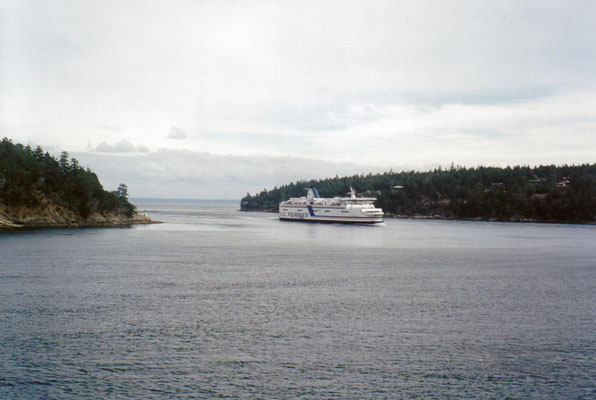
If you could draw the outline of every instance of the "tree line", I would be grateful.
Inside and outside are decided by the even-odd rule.
[[[88,168],[83,168],[75,158],[70,158],[68,153],[63,151],[58,160],[38,146],[34,150],[29,146],[14,143],[6,137],[0,143],[0,203],[10,207],[28,207],[33,208],[42,207],[49,202],[71,210],[86,218],[94,212],[123,214],[131,218],[135,212],[135,206],[128,201],[127,185],[121,184],[116,191],[106,191],[100,183],[96,174]]]
[[[502,168],[481,166],[473,168],[454,166],[445,169],[439,168],[427,172],[413,171],[395,172],[391,171],[380,174],[358,175],[317,180],[299,181],[252,195],[248,193],[241,201],[241,209],[247,211],[277,211],[280,202],[289,198],[304,196],[308,187],[315,186],[322,197],[344,196],[352,186],[359,193],[377,198],[375,204],[389,214],[404,216],[434,216],[444,218],[499,220],[507,221],[518,220],[592,222],[596,221],[596,163],[568,166],[542,165],[537,167],[519,166]]]

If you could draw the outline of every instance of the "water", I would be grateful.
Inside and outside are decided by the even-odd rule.
[[[0,234],[0,398],[437,398],[595,398],[596,374],[596,226],[408,220],[389,220],[382,226],[325,225],[277,221],[275,214],[237,212],[238,204],[170,203],[153,202],[137,206],[165,224],[116,229],[47,230]]]

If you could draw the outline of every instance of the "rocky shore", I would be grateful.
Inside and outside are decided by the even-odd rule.
[[[575,220],[553,219],[536,219],[516,217],[504,218],[480,218],[482,217],[466,218],[458,217],[451,215],[438,215],[440,214],[429,215],[411,214],[413,215],[396,214],[385,212],[384,219],[410,219],[433,220],[473,221],[496,222],[536,223],[541,223],[568,224],[591,225],[595,225],[594,220],[581,220],[579,221]],[[277,214],[278,210],[241,210],[238,211],[245,211],[273,213]]]
[[[131,218],[123,214],[111,213],[94,213],[85,218],[83,218],[71,210],[59,206],[47,205],[43,207],[30,208],[24,207],[7,207],[0,204],[0,230],[30,229],[45,228],[72,228],[95,227],[110,227],[127,226],[135,224],[146,224],[159,223],[159,221],[153,221],[148,217],[135,213]]]
[[[385,218],[400,219],[413,219],[436,220],[470,221],[499,222],[533,223],[549,223],[591,225],[595,224],[593,220],[579,220],[551,219],[521,218],[523,217],[495,218],[480,218],[482,217],[466,218],[458,217],[450,215],[449,216],[436,214],[434,215],[404,215],[385,213]]]

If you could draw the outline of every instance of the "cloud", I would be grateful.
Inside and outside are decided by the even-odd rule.
[[[242,156],[220,155],[179,150],[162,150],[141,154],[118,155],[109,153],[99,153],[81,152],[72,154],[83,164],[97,173],[103,185],[107,188],[115,188],[121,182],[125,182],[129,187],[129,192],[132,197],[181,198],[209,199],[218,198],[239,199],[249,192],[253,193],[295,181],[366,173],[371,172],[380,172],[379,168],[351,163],[336,163],[302,157]]]
[[[540,98],[501,104],[463,104],[459,103],[436,105],[396,104],[365,107],[349,111],[345,120],[354,120],[345,129],[320,132],[313,140],[312,149],[311,156],[323,156],[336,159],[350,159],[373,165],[390,165],[396,161],[416,168],[427,163],[444,165],[453,162],[463,165],[473,166],[487,163],[503,165],[554,163],[579,163],[592,162],[596,156],[596,144],[594,133],[596,129],[596,97],[592,91],[575,91],[558,93]]]
[[[595,158],[596,89],[596,8],[593,1],[576,1],[571,5],[555,2],[519,2],[404,1],[209,2],[182,0],[168,7],[161,2],[120,2],[110,8],[97,1],[58,0],[49,2],[0,2],[0,129],[18,141],[53,145],[72,153],[101,142],[96,149],[105,157],[117,155],[122,163],[136,156],[148,170],[161,170],[172,179],[186,171],[162,152],[146,153],[147,149],[189,150],[227,159],[223,166],[207,158],[192,166],[199,169],[237,167],[236,176],[250,170],[251,160],[270,163],[263,176],[284,168],[286,158],[310,159],[320,170],[296,162],[292,167],[315,175],[329,165],[364,165],[379,169],[457,164],[591,163]],[[267,184],[281,184],[294,177],[291,171],[268,180]],[[228,194],[230,189],[211,181],[211,187]]]
[[[176,127],[172,127],[168,135],[168,138],[173,139],[185,139],[187,138],[187,134],[181,129]]]
[[[136,146],[126,140],[122,140],[112,145],[108,144],[105,142],[100,143],[95,149],[96,152],[103,153],[145,153],[149,151],[147,147],[142,145]]]
[[[594,7],[588,2],[575,2],[573,7],[545,3],[523,2],[465,4],[459,1],[431,2],[377,2],[355,1],[346,6],[342,2],[300,3],[286,2],[237,4],[182,1],[169,8],[156,1],[142,6],[128,1],[106,9],[100,2],[55,1],[50,5],[22,2],[13,4],[5,25],[6,39],[2,42],[7,114],[16,120],[25,115],[42,123],[68,121],[68,125],[121,125],[129,128],[129,134],[163,136],[163,127],[218,125],[223,121],[241,126],[274,124],[278,131],[325,129],[337,122],[336,115],[345,109],[367,103],[386,104],[441,104],[457,102],[490,102],[533,97],[565,87],[594,86],[596,36],[593,23]],[[136,16],[123,25],[122,15]],[[139,129],[140,124],[151,130]]]

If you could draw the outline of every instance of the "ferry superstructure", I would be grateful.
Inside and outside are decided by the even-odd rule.
[[[283,201],[279,204],[279,220],[314,222],[362,223],[369,224],[382,223],[384,215],[383,210],[374,206],[375,197],[357,197],[352,187],[348,197],[320,198],[316,187],[307,188],[308,192],[306,197],[293,198]]]

